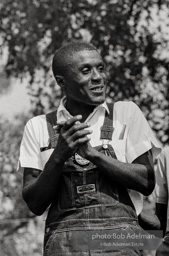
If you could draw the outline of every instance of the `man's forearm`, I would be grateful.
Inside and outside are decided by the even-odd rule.
[[[51,157],[46,164],[43,171],[41,173],[37,178],[32,180],[32,182],[28,182],[28,184],[25,183],[23,190],[23,197],[27,204],[30,210],[37,215],[41,215],[52,202],[55,197],[56,197],[59,185],[61,175],[63,166],[63,163],[61,163],[55,159]]]
[[[95,165],[99,167],[99,169],[107,175],[114,181],[120,183],[129,189],[133,189],[145,195],[149,195],[153,190],[155,184],[154,171],[150,165],[141,164],[137,163],[124,163],[100,153],[95,151],[93,155],[91,154],[89,158]]]

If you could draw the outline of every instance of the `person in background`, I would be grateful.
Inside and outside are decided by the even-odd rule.
[[[26,124],[20,149],[20,171],[23,171],[23,197],[29,208],[35,215],[42,215],[48,208],[45,231],[44,248],[44,256],[64,255],[77,256],[97,255],[130,256],[141,255],[141,251],[136,248],[128,250],[122,247],[118,249],[104,247],[104,244],[97,244],[97,248],[93,247],[92,238],[85,244],[87,238],[93,231],[99,235],[111,232],[129,232],[133,234],[137,231],[142,230],[138,223],[138,215],[142,208],[142,195],[148,195],[153,191],[155,184],[155,177],[152,160],[159,152],[160,148],[144,116],[138,106],[130,101],[106,103],[106,91],[107,81],[105,64],[98,50],[91,44],[80,42],[66,45],[57,50],[54,56],[52,65],[53,73],[58,85],[62,88],[64,95],[57,110],[51,113],[34,117]]]
[[[160,221],[161,227],[163,231],[164,236],[163,240],[156,253],[156,256],[168,256],[169,254],[169,147],[165,147],[160,154],[158,158],[157,164],[156,177],[156,190],[155,188],[156,195],[156,214]]]

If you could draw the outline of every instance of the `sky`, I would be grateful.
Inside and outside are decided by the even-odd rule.
[[[0,115],[5,117],[10,120],[11,118],[13,119],[15,115],[28,111],[30,107],[30,96],[28,95],[28,91],[26,87],[26,81],[21,82],[21,81],[17,79],[11,78],[10,81],[10,85],[9,90],[7,90],[2,94],[0,94]],[[0,67],[0,74],[2,74],[3,75],[5,67],[5,65],[7,61],[8,51],[7,47],[4,47],[2,54],[1,52]],[[0,37],[0,41],[1,43],[1,39]],[[1,82],[3,81],[2,79]]]
[[[4,95],[0,95],[0,114],[8,119],[13,119],[16,114],[23,113],[23,112],[26,113],[30,108],[30,98],[25,84],[24,83],[22,84],[20,83],[16,80],[11,87],[11,88],[8,92],[3,94]]]

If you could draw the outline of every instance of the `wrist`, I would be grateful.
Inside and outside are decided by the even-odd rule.
[[[64,165],[65,161],[66,160],[62,158],[64,157],[62,157],[54,152],[53,152],[49,159],[51,161],[56,165]]]
[[[67,159],[68,158],[65,158],[63,154],[59,154],[59,152],[55,150],[54,150],[51,156],[50,157],[52,161],[58,165],[63,165]]]
[[[100,159],[99,156],[100,155],[99,151],[94,148],[92,148],[92,149],[88,155],[86,156],[86,160],[87,159],[92,162],[94,161],[98,161],[96,160]]]

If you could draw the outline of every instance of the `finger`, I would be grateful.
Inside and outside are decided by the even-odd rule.
[[[86,123],[75,122],[75,123],[67,132],[67,136],[70,136],[78,132],[79,130],[79,133],[82,129],[83,130],[87,131],[87,129],[85,129],[90,127],[90,124]]]
[[[86,136],[91,134],[92,132],[92,130],[88,130],[82,129],[84,130],[78,130],[77,132],[73,133],[72,137],[71,135],[71,140],[75,141]]]
[[[65,130],[67,130],[75,124],[76,122],[81,120],[82,118],[82,116],[80,115],[76,115],[78,116],[75,116],[71,118],[65,122],[62,128]]]
[[[62,122],[57,122],[55,126],[53,126],[54,129],[58,127],[62,127],[65,123],[65,121],[60,121]]]
[[[92,139],[86,136],[81,138],[80,138],[75,141],[72,146],[74,147],[72,148],[77,148],[81,145],[87,143]]]
[[[55,125],[54,127],[53,125],[53,129],[57,132],[55,133],[60,133],[61,128],[64,126],[62,125],[63,126],[59,125]]]

